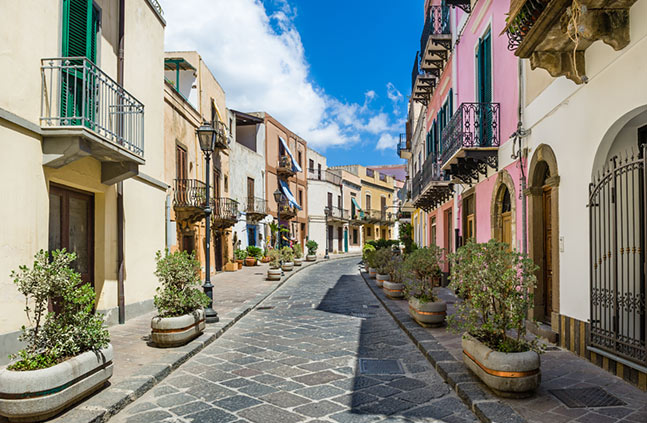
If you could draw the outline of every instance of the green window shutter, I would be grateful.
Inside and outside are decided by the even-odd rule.
[[[478,103],[492,103],[492,77],[491,68],[492,64],[491,55],[491,34],[489,31],[481,40],[479,44],[477,55],[478,85]],[[489,107],[485,106],[480,108],[479,118],[480,122],[479,129],[479,146],[491,146],[492,130],[491,126],[492,120],[492,112]]]

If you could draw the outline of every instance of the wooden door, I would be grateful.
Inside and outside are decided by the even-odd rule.
[[[333,248],[333,235],[334,237],[333,231],[333,227],[332,225],[328,225],[328,234],[327,247],[329,252],[332,252]]]
[[[543,285],[544,301],[544,318],[546,322],[550,322],[552,310],[552,238],[551,210],[552,196],[551,187],[543,187],[542,207],[543,211],[543,258],[544,268],[542,281]]]
[[[466,241],[469,239],[473,239],[474,237],[474,216],[475,215],[471,214],[467,216],[466,221],[466,230],[465,237]]]
[[[338,235],[338,252],[342,252],[343,250],[343,229],[342,227],[338,227],[337,229]]]
[[[80,274],[83,282],[90,283],[94,286],[94,199],[92,194],[70,189],[56,185],[50,185],[49,202],[50,206],[49,215],[49,250],[64,249],[77,254],[77,259],[72,263],[72,267]]]
[[[452,252],[453,242],[452,243],[453,237],[453,231],[452,210],[450,209],[445,211],[444,216],[444,247],[447,252]]]
[[[501,218],[502,223],[501,234],[501,242],[508,244],[508,250],[511,250],[512,246],[511,233],[511,213],[510,211],[502,213]]]
[[[250,212],[255,210],[254,206],[254,194],[255,190],[254,179],[249,177],[247,179],[247,211]]]

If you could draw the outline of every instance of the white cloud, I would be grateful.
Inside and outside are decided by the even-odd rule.
[[[400,114],[400,104],[404,98],[400,91],[396,88],[394,84],[389,81],[386,86],[387,88],[387,96],[393,104],[393,112],[396,116]]]
[[[398,143],[398,138],[397,138],[391,134],[385,133],[380,136],[380,137],[377,143],[376,149],[380,150],[395,149]]]
[[[266,111],[321,151],[330,146],[346,146],[358,142],[367,134],[382,134],[376,147],[381,150],[386,131],[397,133],[399,128],[390,123],[389,116],[381,111],[370,110],[370,104],[378,95],[373,89],[364,93],[364,104],[346,103],[328,95],[311,80],[309,69],[300,35],[293,22],[298,12],[287,0],[274,0],[279,8],[270,15],[259,0],[161,0],[167,21],[165,50],[197,50],[226,91],[228,107],[244,111]],[[387,86],[387,98],[403,96],[390,82]]]

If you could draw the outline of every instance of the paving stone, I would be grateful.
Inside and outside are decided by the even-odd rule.
[[[185,392],[194,396],[207,402],[212,402],[216,400],[235,395],[235,391],[233,391],[222,386],[218,385],[214,383],[201,383],[201,384],[194,386]]]
[[[339,411],[344,408],[338,404],[333,403],[329,401],[322,401],[317,403],[311,403],[295,408],[294,411],[301,414],[311,417],[322,417]]]
[[[333,415],[330,418],[340,423],[367,423],[377,421],[379,418],[379,416],[368,414],[362,414],[355,412],[348,411],[344,411]]]
[[[488,423],[492,422],[499,423],[521,423],[526,421],[510,407],[507,405],[500,402],[489,401],[487,402],[479,402],[474,404],[474,411],[480,420]]]
[[[196,400],[196,398],[191,396],[184,393],[175,393],[177,394],[168,395],[160,398],[156,400],[158,406],[167,408],[176,405],[180,403],[184,403],[191,402]]]
[[[386,398],[374,403],[363,406],[359,408],[360,412],[372,414],[381,414],[390,415],[401,412],[410,408],[414,406],[412,403],[394,398]]]
[[[251,408],[243,410],[238,413],[239,416],[257,423],[279,422],[284,423],[296,423],[305,420],[305,418],[296,414],[286,411],[272,405],[261,405]]]
[[[238,389],[241,392],[254,397],[259,397],[279,390],[270,386],[258,383],[253,383]]]
[[[152,410],[154,411],[149,411],[141,413],[128,417],[126,421],[128,423],[143,423],[158,422],[173,416],[169,412],[162,410]]]
[[[178,391],[177,389],[171,386],[167,385],[163,385],[156,388],[154,388],[152,392],[155,397],[162,396],[174,393],[177,393]]]
[[[410,378],[401,378],[391,382],[387,385],[401,390],[413,390],[425,387],[426,383],[416,379]]]
[[[241,378],[235,378],[237,379],[233,379],[222,382],[219,383],[230,388],[239,388],[253,383],[253,381],[249,379]]]
[[[172,413],[181,416],[198,412],[208,408],[212,408],[210,404],[201,401],[192,402],[174,407],[169,410]]]
[[[262,402],[258,400],[244,395],[236,395],[236,396],[225,398],[214,402],[213,404],[216,406],[232,412],[234,412],[246,408],[248,408],[261,403]]]
[[[322,371],[320,372],[314,373],[306,375],[300,377],[292,378],[296,381],[311,386],[325,384],[337,380],[346,378],[344,376],[328,371]]]
[[[212,409],[205,410],[197,413],[186,416],[185,418],[188,422],[193,423],[226,423],[231,422],[237,419],[235,415],[231,414],[219,409],[212,408]]]
[[[398,393],[403,392],[399,389],[397,389],[390,386],[384,385],[375,385],[367,388],[361,392],[363,392],[384,398],[394,395]]]
[[[261,399],[282,408],[289,408],[294,407],[305,404],[310,402],[310,400],[300,396],[287,392],[279,391],[281,392],[276,392],[263,396]]]
[[[336,396],[343,394],[345,391],[341,389],[328,385],[324,385],[320,386],[317,386],[305,388],[294,391],[294,393],[315,400],[319,400]]]
[[[158,407],[157,405],[150,402],[143,402],[136,404],[131,407],[128,412],[128,414],[134,414],[153,409]]]
[[[252,379],[257,382],[260,383],[268,385],[273,385],[281,383],[287,380],[273,375],[266,374],[262,374],[254,377]]]
[[[332,399],[331,400],[347,406],[353,408],[353,409],[372,402],[379,400],[379,398],[375,396],[365,392],[359,391],[361,392],[354,392],[350,394],[343,395]]]

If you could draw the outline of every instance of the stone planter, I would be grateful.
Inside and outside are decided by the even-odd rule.
[[[424,327],[435,327],[443,325],[445,321],[447,307],[445,302],[441,301],[421,303],[417,298],[408,298],[410,316],[420,325]]]
[[[302,266],[303,262],[303,258],[295,258],[294,261],[294,265],[297,266]]]
[[[164,348],[184,345],[201,334],[205,328],[205,316],[203,308],[192,313],[176,317],[170,317],[166,318],[156,317],[152,318],[151,323],[152,332],[151,339],[155,346]]]
[[[284,262],[282,265],[282,270],[285,271],[292,271],[294,267],[294,263],[292,262]]]
[[[267,279],[277,281],[281,279],[282,270],[279,268],[269,268],[267,274]]]
[[[384,292],[386,296],[392,299],[404,299],[404,284],[400,283],[391,282],[387,280],[383,282],[383,286],[382,287]]]
[[[540,363],[539,354],[533,351],[514,353],[504,353],[493,350],[470,335],[465,333],[462,340],[463,356],[465,364],[490,388],[499,396],[513,398],[522,398],[530,396],[539,385],[541,380]]]
[[[376,278],[377,272],[378,271],[374,268],[368,267],[368,273],[370,278]]]
[[[387,274],[382,274],[376,273],[375,277],[377,286],[379,287],[383,287],[383,283],[386,281],[389,281],[389,277],[391,277]]]
[[[255,266],[257,261],[257,259],[253,257],[247,257],[244,261],[245,266]]]
[[[312,254],[314,255],[307,255],[306,257],[306,261],[311,262],[316,261],[316,255]]]
[[[101,388],[112,375],[113,371],[113,352],[111,344],[97,352],[89,351],[46,369],[27,371],[18,371],[0,370],[0,415],[7,417],[11,421],[23,421],[28,422],[41,421],[58,414],[62,410]]]

